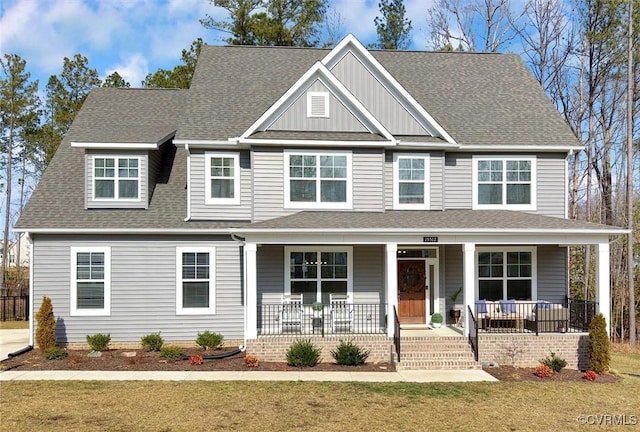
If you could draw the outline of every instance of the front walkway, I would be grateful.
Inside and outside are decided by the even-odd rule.
[[[9,354],[28,346],[29,342],[29,329],[2,329],[0,332],[0,361],[7,359]]]
[[[482,370],[476,369],[468,370],[438,370],[416,371],[380,372],[328,372],[294,371],[278,372],[244,371],[133,371],[8,371],[0,372],[0,381],[22,381],[43,380],[62,381],[66,380],[81,381],[315,381],[338,382],[406,382],[417,383],[440,382],[463,382],[496,381],[498,380]]]

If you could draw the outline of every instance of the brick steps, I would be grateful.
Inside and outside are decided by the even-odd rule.
[[[475,361],[473,354],[466,338],[460,337],[410,337],[408,338],[401,338],[401,361],[395,365],[397,370],[464,369],[473,369],[480,368],[480,364]]]

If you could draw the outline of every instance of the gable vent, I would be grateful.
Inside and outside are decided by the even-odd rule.
[[[314,117],[329,118],[329,92],[307,92],[307,117]]]

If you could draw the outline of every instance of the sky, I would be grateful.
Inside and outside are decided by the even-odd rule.
[[[210,45],[222,45],[225,34],[204,28],[198,20],[208,15],[223,21],[228,15],[224,9],[212,6],[209,0],[0,0],[0,54],[17,54],[27,61],[27,71],[40,82],[41,93],[49,77],[61,73],[64,57],[72,58],[77,52],[88,58],[89,66],[97,70],[101,80],[116,70],[134,87],[138,87],[147,74],[155,72],[159,68],[171,69],[180,63],[181,50],[188,48],[198,36]],[[337,11],[342,16],[344,33],[352,33],[365,45],[376,40],[374,18],[379,15],[378,0],[329,0],[330,9]],[[427,49],[426,20],[427,9],[434,0],[405,0],[407,16],[413,23],[412,49]]]

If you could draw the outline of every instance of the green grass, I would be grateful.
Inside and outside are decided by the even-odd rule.
[[[27,321],[0,321],[0,330],[7,329],[28,329],[29,327],[29,322]]]

